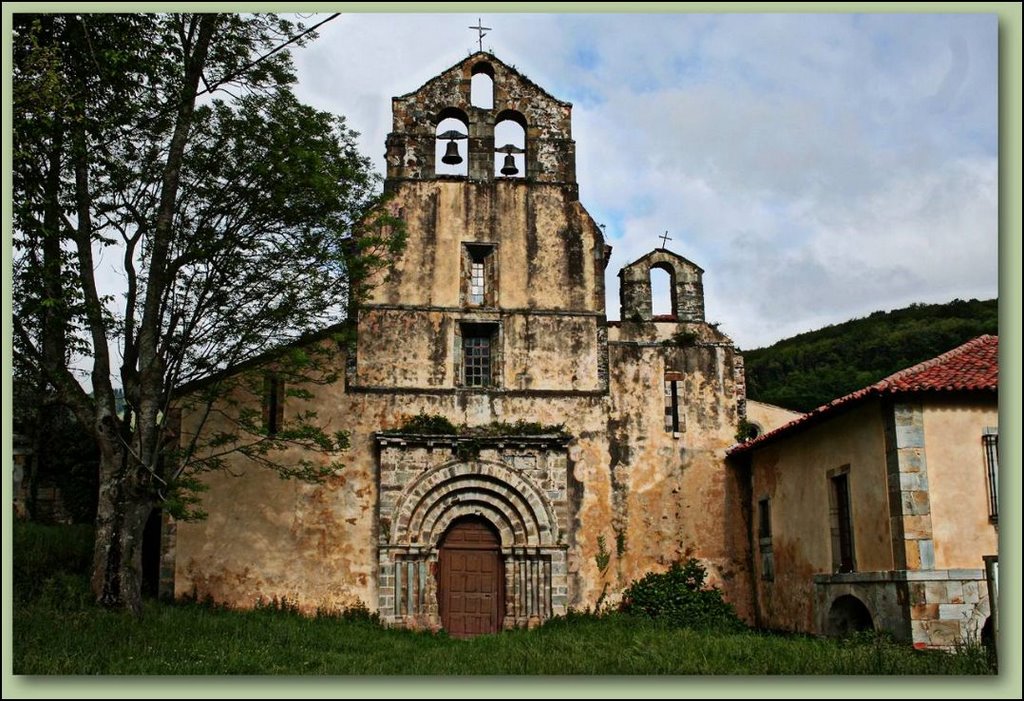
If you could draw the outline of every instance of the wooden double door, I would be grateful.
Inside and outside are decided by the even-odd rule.
[[[440,548],[438,584],[439,610],[443,627],[451,636],[464,637],[501,631],[505,602],[504,569],[499,537],[490,524],[484,518],[468,517],[457,521],[449,529]]]

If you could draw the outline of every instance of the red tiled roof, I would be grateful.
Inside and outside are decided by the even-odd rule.
[[[728,451],[729,455],[741,454],[771,441],[783,435],[789,434],[853,404],[871,397],[921,392],[987,391],[996,392],[998,385],[998,336],[984,334],[956,348],[936,357],[895,373],[870,386],[855,391],[821,406],[794,420],[749,442],[735,446]]]

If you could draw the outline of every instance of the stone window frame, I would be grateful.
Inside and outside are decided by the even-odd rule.
[[[670,370],[666,370],[664,374],[663,388],[664,396],[664,428],[666,432],[671,434],[674,438],[678,438],[685,428],[681,411],[680,383],[684,380],[683,373]]]
[[[498,276],[497,255],[498,247],[495,243],[487,242],[463,242],[462,246],[461,285],[461,298],[464,306],[479,307],[493,307],[497,306]],[[482,289],[479,293],[480,299],[475,299],[474,283],[478,281],[482,283]]]
[[[502,373],[502,331],[500,322],[487,320],[465,319],[456,324],[456,335],[455,342],[457,363],[456,382],[458,387],[466,390],[486,391],[500,388]],[[465,338],[483,338],[485,337],[489,340],[489,366],[490,384],[467,384],[466,377]]]
[[[827,471],[831,549],[832,557],[832,573],[848,573],[857,571],[856,543],[854,523],[851,475],[851,464],[847,464]],[[845,524],[841,518],[841,510],[839,501],[838,486],[841,479],[845,481],[846,493],[846,517]],[[844,529],[846,533],[849,549],[849,563],[845,562],[843,558],[842,545]]]
[[[654,295],[655,284],[654,283],[654,271],[657,270],[667,274],[668,278],[669,308],[667,315],[673,319],[678,319],[678,297],[676,279],[676,270],[666,262],[660,261],[650,265],[647,270],[647,277],[650,290],[650,310],[651,318],[667,316],[664,314],[656,314]]]

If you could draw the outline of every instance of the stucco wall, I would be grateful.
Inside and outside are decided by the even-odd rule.
[[[320,484],[283,479],[239,453],[225,455],[225,469],[199,475],[208,489],[200,493],[201,507],[209,516],[203,521],[175,523],[173,558],[175,596],[207,597],[233,606],[251,607],[261,600],[285,597],[310,613],[318,607],[342,608],[370,600],[375,591],[375,563],[372,555],[375,464],[366,437],[354,429],[351,449],[342,453],[325,453],[292,448],[267,454],[277,464],[295,466],[303,458],[324,465],[340,460],[346,466]],[[181,438],[185,447],[200,427],[207,441],[219,431],[234,432],[250,441],[230,420],[241,410],[261,410],[262,368],[247,373],[254,380],[235,387],[207,413],[201,403],[183,411]],[[340,383],[308,387],[316,396],[310,401],[288,396],[284,400],[283,425],[294,422],[299,413],[315,407],[319,421],[329,431],[353,428]],[[339,354],[332,361],[335,371],[344,369],[343,356]]]
[[[391,271],[374,280],[367,304],[460,307],[461,267],[464,243],[493,244],[497,268],[497,297],[493,306],[511,309],[603,311],[603,239],[598,228],[576,200],[574,192],[565,186],[520,181],[476,182],[431,179],[423,181],[406,181],[396,185],[391,205],[406,223],[408,236],[405,252],[395,260]]]
[[[888,511],[884,435],[881,408],[877,402],[871,401],[842,415],[757,450],[752,457],[753,480],[751,497],[754,507],[761,499],[770,498],[772,528],[771,545],[774,561],[774,581],[763,580],[760,558],[754,557],[758,601],[761,611],[761,623],[767,627],[810,632],[814,630],[814,574],[831,572],[833,567],[830,508],[830,471],[849,466],[849,484],[856,568],[860,571],[890,570],[893,566]]]
[[[460,384],[459,323],[490,324],[497,330],[491,347],[495,386],[506,390],[552,390],[589,391],[604,390],[605,382],[601,376],[599,358],[604,351],[599,341],[598,329],[601,320],[597,315],[520,313],[481,309],[454,311],[372,308],[360,314],[358,354],[353,384],[368,387],[452,389]]]
[[[711,582],[722,587],[726,596],[744,617],[751,614],[744,501],[746,488],[724,464],[724,451],[735,442],[738,413],[732,369],[735,353],[731,345],[666,346],[659,343],[618,340],[610,343],[610,377],[611,409],[606,428],[610,457],[611,492],[607,500],[595,504],[594,524],[599,524],[612,553],[609,579],[613,585],[624,585],[652,570],[663,569],[677,559],[695,556],[708,566]],[[678,372],[685,378],[679,381],[679,432],[665,430],[665,372]],[[616,337],[640,335],[636,325],[623,325]],[[622,554],[611,547],[620,533],[624,534]],[[716,333],[704,326],[706,336]]]
[[[614,599],[628,582],[684,556],[699,556],[709,567],[712,581],[721,585],[743,615],[750,615],[742,491],[744,487],[723,464],[724,450],[734,442],[736,407],[729,364],[733,351],[723,346],[680,348],[618,344],[611,351],[612,392],[585,396],[505,395],[477,390],[438,394],[343,391],[343,384],[311,388],[316,398],[308,402],[288,397],[284,420],[312,406],[329,429],[351,431],[351,447],[340,457],[346,467],[320,486],[284,480],[235,456],[230,473],[209,474],[202,507],[211,514],[205,522],[178,524],[174,561],[176,594],[206,596],[237,606],[251,606],[260,598],[288,596],[305,609],[376,602],[376,459],[374,433],[399,426],[405,418],[421,413],[444,415],[454,423],[474,425],[520,419],[564,426],[573,439],[567,447],[569,478],[567,545],[568,605],[580,607]],[[682,383],[682,429],[677,437],[665,431],[663,381],[666,366],[689,373]],[[258,396],[238,397],[252,409],[260,404]],[[598,566],[602,548],[611,561],[603,572]],[[190,430],[186,419],[182,437],[187,440]],[[344,367],[344,357],[339,353],[335,364]]]
[[[932,530],[934,540],[936,569],[983,569],[982,555],[998,553],[998,530],[988,517],[988,489],[982,439],[985,427],[998,427],[998,409],[995,401],[949,400],[929,400],[923,404],[923,411]]]
[[[747,399],[746,404],[746,410],[747,420],[759,427],[762,433],[767,433],[801,416],[799,412],[794,411],[770,404]]]

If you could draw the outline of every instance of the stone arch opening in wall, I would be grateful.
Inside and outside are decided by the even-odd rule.
[[[869,631],[874,629],[873,619],[869,609],[860,599],[855,596],[847,594],[840,596],[833,601],[828,616],[828,629],[826,633],[833,636],[842,637],[859,631]]]
[[[522,476],[498,463],[476,461],[447,463],[424,473],[405,489],[395,508],[391,540],[393,544],[433,545],[438,534],[438,524],[443,524],[446,512],[466,506],[467,502],[479,503],[479,508],[489,508],[504,514],[503,520],[508,524],[506,529],[497,524],[505,546],[552,546],[558,540],[558,525],[551,507],[542,491]]]
[[[468,115],[462,110],[454,107],[447,107],[437,115],[435,133],[435,175],[449,175],[464,176],[468,175],[469,154],[468,149],[469,121]],[[454,162],[457,157],[459,162]]]
[[[675,271],[673,267],[663,262],[658,262],[651,266],[648,274],[651,291],[651,311],[652,317],[667,316],[675,317],[677,313],[676,300],[676,286]]]
[[[510,627],[532,625],[565,612],[570,593],[567,569],[567,545],[561,542],[563,533],[555,507],[547,493],[526,474],[503,462],[477,459],[449,461],[426,470],[407,483],[382,514],[380,526],[378,605],[382,619],[391,624],[415,627],[453,627],[457,635],[474,634],[472,625],[445,620],[452,597],[444,571],[462,577],[464,565],[474,572],[486,565],[490,572],[500,572],[503,591],[499,598],[498,626]],[[449,562],[445,551],[452,528],[474,520],[486,522],[499,562],[495,565],[493,554],[473,554],[479,563]]]
[[[490,63],[482,61],[473,66],[471,70],[470,104],[474,107],[485,109],[493,109],[494,103],[494,70]]]
[[[525,178],[527,173],[526,146],[527,120],[520,112],[513,110],[504,110],[496,116],[494,131],[495,154],[494,163],[494,172],[497,177]]]

